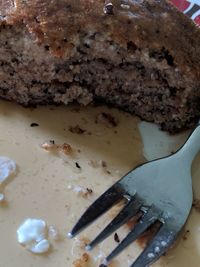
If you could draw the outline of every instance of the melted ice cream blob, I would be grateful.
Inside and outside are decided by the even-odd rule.
[[[0,184],[4,182],[8,177],[16,171],[16,163],[12,160],[6,157],[0,157]]]
[[[40,254],[44,253],[48,251],[50,247],[50,243],[47,239],[47,227],[46,222],[40,219],[33,219],[29,218],[25,220],[25,222],[18,228],[17,233],[17,238],[19,243],[26,247],[26,249],[35,254]]]

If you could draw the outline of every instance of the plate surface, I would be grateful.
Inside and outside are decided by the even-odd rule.
[[[0,187],[0,191],[6,195],[6,202],[0,205],[0,267],[19,267],[23,266],[30,267],[54,267],[75,266],[92,267],[99,266],[103,257],[109,253],[117,244],[113,235],[90,253],[88,262],[83,264],[79,260],[85,251],[83,248],[85,243],[93,238],[116,214],[120,207],[116,207],[73,240],[67,240],[66,234],[89,204],[114,182],[133,167],[147,159],[151,159],[169,154],[181,145],[187,137],[188,133],[170,137],[166,133],[160,132],[156,126],[152,124],[141,122],[137,118],[117,110],[104,107],[89,107],[80,109],[74,106],[64,107],[41,107],[34,109],[27,109],[11,103],[0,101],[0,156],[8,156],[17,163],[18,169],[16,176],[9,180]],[[184,231],[173,249],[154,266],[159,267],[198,267],[200,260],[200,215],[197,209],[193,209]],[[45,220],[48,226],[52,225],[58,230],[59,236],[58,240],[51,239],[51,250],[45,255],[33,255],[17,243],[16,231],[26,218],[40,218]],[[141,240],[132,245],[113,262],[112,267],[129,266],[140,251],[145,241]],[[41,148],[41,144],[49,140],[54,140],[56,144],[67,143],[71,145],[73,153],[68,156],[61,152],[56,153],[48,152]],[[192,171],[193,175],[195,196],[196,198],[200,197],[200,158],[197,157],[194,162]],[[108,123],[100,119],[102,112],[110,114],[118,120],[118,125],[113,127]],[[117,232],[120,240],[128,232],[129,228],[127,225]],[[83,130],[82,134],[74,133],[73,130],[76,125]],[[30,127],[31,123],[38,123],[37,127]],[[92,193],[86,194],[87,188],[92,189]]]

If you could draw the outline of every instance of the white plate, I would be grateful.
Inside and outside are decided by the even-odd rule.
[[[150,159],[165,155],[173,151],[183,143],[188,133],[182,134],[175,137],[170,137],[157,129],[154,125],[141,122],[136,118],[120,111],[103,107],[93,107],[83,108],[78,113],[75,107],[42,107],[35,109],[26,109],[14,104],[1,101],[0,106],[0,155],[9,157],[17,162],[18,170],[17,175],[5,183],[0,189],[5,193],[6,203],[0,205],[0,267],[47,267],[65,267],[76,266],[77,261],[84,252],[83,247],[85,239],[91,240],[116,213],[118,208],[114,209],[74,240],[67,240],[66,234],[89,204],[116,180],[133,167],[145,161],[145,156]],[[198,212],[193,210],[185,229],[190,231],[186,234],[182,235],[174,248],[154,266],[185,267],[198,267],[200,260],[200,216]],[[50,239],[51,249],[48,254],[37,256],[32,254],[23,247],[17,243],[16,230],[25,219],[30,217],[44,219],[49,226],[53,224],[59,233],[59,240]],[[112,236],[89,254],[89,261],[84,266],[98,266],[103,258],[117,244]],[[112,267],[129,266],[141,249],[141,244],[137,243],[133,244],[113,262]],[[45,141],[54,139],[57,144],[67,143],[72,146],[74,153],[67,156],[61,153],[56,154],[47,152],[39,146]],[[96,116],[103,111],[112,114],[119,120],[119,125],[115,128],[109,128],[100,123],[95,123]],[[194,187],[196,197],[200,196],[200,159],[196,158],[193,168]],[[81,135],[69,132],[69,127],[78,125],[87,131]],[[79,191],[88,188],[93,190],[92,194],[86,197]],[[128,226],[117,232],[120,239],[128,232]],[[144,155],[143,154],[143,146],[139,131],[138,124],[142,133],[144,144]],[[39,127],[30,127],[30,123],[38,123]],[[106,162],[107,167],[101,167],[102,160]],[[75,166],[76,161],[81,167],[81,171]],[[97,162],[97,167],[90,164],[93,159],[93,165]]]

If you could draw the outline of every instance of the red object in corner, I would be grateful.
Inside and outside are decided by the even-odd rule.
[[[176,7],[186,15],[196,22],[200,27],[200,0],[170,0]]]

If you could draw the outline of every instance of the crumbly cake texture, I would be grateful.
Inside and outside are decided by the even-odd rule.
[[[1,21],[0,32],[0,96],[5,99],[16,101],[26,106],[35,104],[62,103],[67,104],[74,101],[86,105],[94,101],[102,101],[136,114],[147,121],[153,121],[160,124],[163,129],[174,132],[193,125],[200,115],[200,30],[192,21],[180,12],[166,0],[114,0],[110,1],[98,0],[0,0],[0,17]]]

